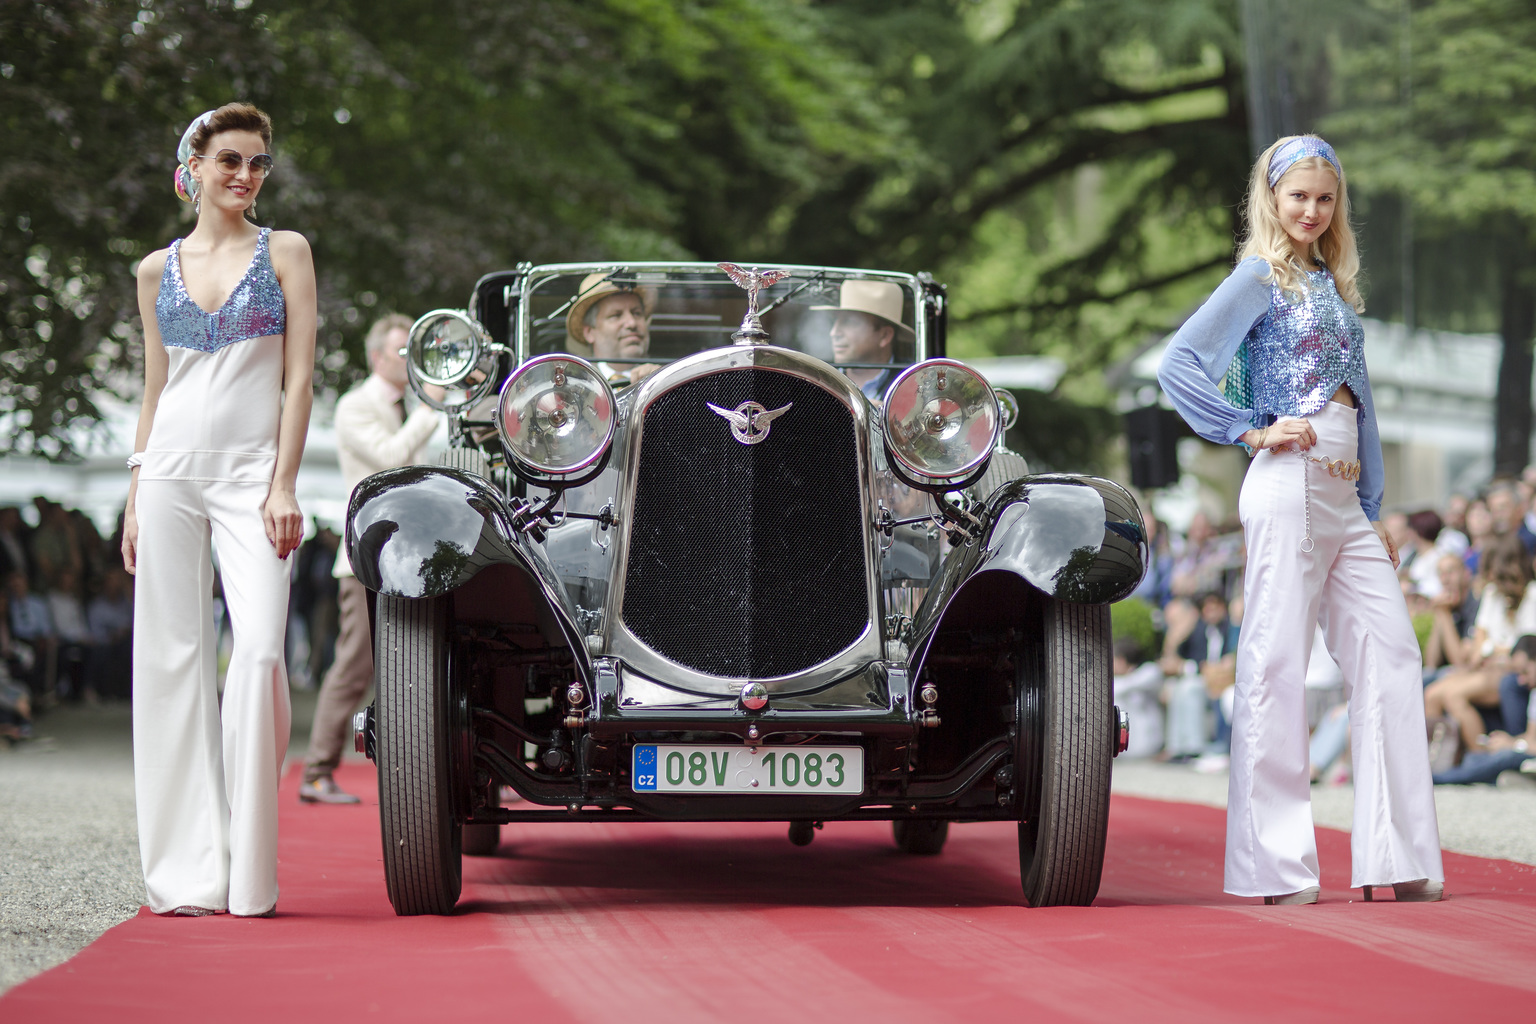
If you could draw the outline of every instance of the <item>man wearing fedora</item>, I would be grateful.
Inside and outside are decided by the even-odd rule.
[[[905,341],[915,333],[901,322],[903,300],[900,287],[896,283],[846,279],[842,284],[838,306],[819,306],[814,309],[835,311],[836,315],[830,333],[834,362],[839,363],[881,364],[893,362],[895,340],[899,334]],[[879,402],[896,374],[896,367],[888,369],[870,368],[848,368],[843,371],[871,401]]]
[[[568,347],[575,355],[590,352],[599,370],[611,383],[619,387],[636,384],[660,368],[656,364],[611,363],[607,360],[638,359],[647,356],[650,339],[650,321],[655,299],[654,289],[621,286],[607,279],[610,275],[599,272],[589,275],[581,283],[577,298],[567,314]]]

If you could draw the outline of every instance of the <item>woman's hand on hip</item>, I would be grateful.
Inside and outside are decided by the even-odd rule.
[[[1291,447],[1304,452],[1317,444],[1317,436],[1309,421],[1304,418],[1287,417],[1267,427],[1250,429],[1241,435],[1240,440],[1253,448],[1274,449]]]
[[[303,533],[303,519],[295,495],[290,491],[275,488],[270,491],[263,508],[263,517],[267,536],[280,559],[285,559],[300,543]]]
[[[1390,558],[1394,570],[1400,567],[1400,556],[1394,541],[1382,521],[1375,521],[1372,525],[1383,543]]]
[[[125,507],[123,526],[123,536],[121,550],[125,570],[131,575],[136,575],[136,562],[138,529],[134,504],[131,500]]]

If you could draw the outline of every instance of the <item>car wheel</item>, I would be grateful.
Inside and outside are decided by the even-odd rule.
[[[1111,764],[1114,753],[1110,616],[1108,606],[1051,602],[1046,605],[1041,638],[1026,642],[1018,660],[1016,689],[1015,794],[1019,816],[1019,853],[1023,892],[1030,906],[1087,906],[1096,897],[1101,879],[1108,822]]]
[[[376,747],[386,888],[397,915],[451,914],[461,889],[461,832],[452,810],[451,705],[448,680],[447,605],[445,599],[405,599],[379,595],[376,616]]]
[[[946,841],[950,823],[944,820],[916,819],[905,820],[899,819],[892,822],[896,846],[906,853],[918,855],[936,855],[941,852]]]

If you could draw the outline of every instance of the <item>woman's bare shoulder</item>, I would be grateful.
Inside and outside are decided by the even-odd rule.
[[[167,247],[151,252],[139,262],[136,273],[136,277],[139,283],[157,284],[163,275],[171,248]]]
[[[289,230],[273,230],[269,237],[269,248],[275,258],[284,259],[292,259],[297,258],[307,260],[312,258],[310,245],[306,237],[297,231]]]

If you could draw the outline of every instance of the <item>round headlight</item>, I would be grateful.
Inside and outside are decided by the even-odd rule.
[[[611,442],[615,425],[615,398],[608,384],[593,366],[579,357],[552,353],[527,361],[509,376],[500,393],[497,423],[507,455],[520,467],[539,475],[559,476],[574,473],[592,466],[602,457]]]
[[[415,377],[423,383],[448,388],[461,386],[475,370],[488,341],[483,328],[462,312],[451,310],[437,310],[420,317],[411,329],[406,354],[409,367]]]
[[[907,470],[919,477],[939,481],[962,477],[979,467],[990,455],[997,442],[1001,426],[998,399],[989,383],[976,372],[954,360],[934,359],[909,367],[894,380],[885,395],[883,412],[887,452]]]

